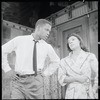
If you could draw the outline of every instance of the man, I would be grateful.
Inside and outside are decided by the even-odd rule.
[[[48,37],[50,33],[52,25],[52,23],[44,19],[39,19],[36,23],[35,28],[35,32],[30,35],[22,36],[18,36],[8,42],[2,46],[2,69],[7,73],[5,74],[9,77],[12,77],[11,86],[11,98],[14,99],[43,99],[43,76],[52,75],[56,70],[58,66],[59,58],[50,44],[47,44],[45,41]],[[11,69],[8,63],[7,59],[7,55],[13,51],[15,51],[16,55],[15,71]],[[44,65],[47,55],[50,59],[50,64],[48,68],[44,71],[43,70]],[[35,54],[37,54],[36,57],[37,57],[37,61],[35,63],[34,60]],[[37,68],[34,67],[37,65]],[[35,45],[36,43],[36,47],[34,47]],[[36,51],[35,53],[32,52]],[[37,48],[36,49],[36,50],[33,49]],[[36,41],[38,42],[35,42]],[[34,54],[34,57],[33,55]]]

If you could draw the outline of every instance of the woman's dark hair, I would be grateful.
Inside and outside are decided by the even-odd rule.
[[[82,49],[87,52],[89,52],[89,51],[84,44],[82,39],[78,34],[74,33],[70,34],[68,34],[67,39],[67,47],[69,51],[72,51],[69,46],[68,41],[68,39],[72,36],[76,36],[74,37],[78,38],[79,42],[80,40],[80,45],[81,49]]]

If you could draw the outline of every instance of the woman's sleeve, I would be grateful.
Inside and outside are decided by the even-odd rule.
[[[98,84],[98,61],[95,55],[93,54],[91,54],[90,65],[91,65],[91,69],[94,74],[94,84]]]
[[[93,90],[95,98],[98,98],[98,61],[95,55],[93,54],[91,54],[91,57],[90,62],[92,74],[94,73],[94,74],[93,81],[94,79],[93,86]]]

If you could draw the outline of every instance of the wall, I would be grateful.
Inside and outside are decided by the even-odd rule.
[[[93,12],[95,13],[91,13],[89,16],[89,30],[90,44],[90,51],[94,53],[98,59],[98,12]]]
[[[31,34],[30,32],[22,30],[17,28],[11,27],[13,23],[14,25],[15,23],[6,22],[9,23],[7,25],[4,23],[3,22],[2,29],[2,45],[9,41],[10,40],[17,36]],[[2,99],[10,99],[10,83],[11,79],[7,78],[5,77],[7,77],[2,69]],[[13,52],[8,55],[8,61],[10,66],[14,71],[14,67],[16,58],[15,52]]]

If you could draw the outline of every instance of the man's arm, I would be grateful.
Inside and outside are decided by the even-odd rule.
[[[48,57],[50,58],[50,62],[48,66],[44,72],[45,77],[46,76],[51,75],[56,71],[59,66],[59,63],[60,59],[56,53],[51,45],[49,45],[48,50]]]
[[[16,77],[17,79],[16,75],[16,72],[14,70],[13,71],[9,65],[8,59],[7,58],[8,54],[15,50],[16,48],[17,41],[17,37],[13,39],[3,45],[2,46],[2,68],[6,74],[5,73],[5,78],[12,78]]]
[[[10,66],[9,65],[7,57],[9,53],[12,53],[10,52],[14,51],[15,47],[15,42],[14,44],[15,39],[13,39],[3,45],[2,46],[2,70],[3,68],[4,72],[7,72],[11,70]]]

